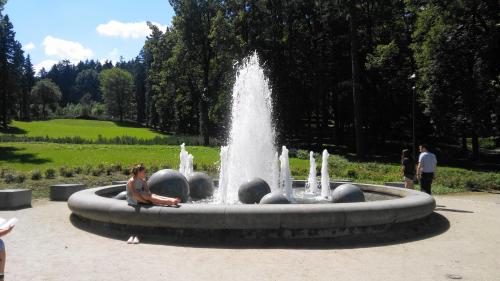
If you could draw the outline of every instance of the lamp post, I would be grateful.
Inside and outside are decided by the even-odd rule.
[[[415,127],[415,114],[416,94],[416,74],[414,73],[408,78],[413,82],[412,91],[412,146],[413,158],[415,162],[416,160],[416,146]]]

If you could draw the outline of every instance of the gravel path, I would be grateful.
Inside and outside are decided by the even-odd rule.
[[[437,196],[438,207],[435,214],[425,221],[396,228],[389,234],[345,239],[257,242],[247,245],[240,243],[188,243],[183,245],[147,240],[138,245],[127,245],[121,236],[101,236],[73,226],[69,218],[70,212],[66,204],[46,201],[35,201],[32,208],[15,211],[0,211],[0,217],[8,218],[15,216],[20,220],[13,232],[4,238],[8,254],[5,280],[170,280],[253,280],[394,280],[500,280],[500,195],[484,194]]]

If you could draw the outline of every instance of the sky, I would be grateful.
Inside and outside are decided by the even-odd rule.
[[[37,74],[42,67],[48,69],[60,60],[67,59],[74,63],[86,59],[119,61],[121,55],[126,61],[138,55],[146,37],[150,33],[145,21],[153,22],[163,30],[170,24],[174,13],[167,0],[25,0],[8,0],[3,13],[8,15],[13,24],[17,39],[23,46],[25,53],[30,55]]]

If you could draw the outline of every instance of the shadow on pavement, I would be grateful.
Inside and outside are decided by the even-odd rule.
[[[293,239],[256,237],[250,238],[240,236],[229,231],[221,231],[215,232],[184,230],[164,230],[160,233],[143,228],[134,230],[127,229],[122,226],[99,223],[82,219],[72,214],[70,218],[72,225],[84,231],[114,239],[125,241],[132,235],[140,235],[141,243],[176,246],[203,248],[242,249],[309,249],[313,250],[340,249],[348,249],[372,247],[400,244],[426,239],[442,234],[450,228],[450,223],[446,217],[437,213],[433,213],[427,217],[414,221],[395,225],[385,228],[383,232],[350,235],[332,238],[315,238]]]

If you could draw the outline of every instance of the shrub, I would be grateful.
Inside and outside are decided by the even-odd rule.
[[[80,174],[84,171],[83,170],[82,168],[78,166],[79,167],[75,167],[73,170],[74,173],[76,174]]]
[[[51,179],[55,178],[56,172],[54,169],[50,168],[46,170],[45,173],[45,178],[50,179]]]
[[[4,178],[5,176],[8,172],[8,170],[4,168],[0,169],[0,178]]]
[[[86,165],[83,169],[83,171],[82,171],[84,175],[88,175],[92,174],[92,166],[88,165]]]
[[[113,165],[112,164],[111,168],[113,172],[118,172],[122,171],[122,165],[121,163],[117,163]]]
[[[94,176],[99,176],[105,173],[107,173],[107,170],[103,164],[99,164],[96,168],[92,169],[91,174]]]
[[[26,177],[24,174],[18,174],[15,178],[15,182],[18,183],[23,183],[25,181]]]
[[[349,178],[356,179],[358,176],[358,174],[356,170],[349,169],[347,172],[347,177]]]
[[[126,176],[129,176],[131,174],[131,170],[129,168],[125,167],[123,167],[122,170],[122,174]]]
[[[73,177],[73,171],[72,169],[67,167],[68,166],[64,166],[60,168],[60,176],[65,177]]]
[[[100,176],[104,171],[102,169],[96,168],[94,169],[93,169],[91,173],[93,177],[94,176]]]
[[[9,173],[5,173],[4,176],[4,180],[6,184],[7,182],[7,184],[15,182],[16,179],[14,175]]]
[[[150,172],[150,173],[154,173],[158,171],[159,169],[157,165],[153,165],[149,168]]]
[[[41,172],[39,170],[35,170],[33,171],[32,171],[31,175],[31,179],[34,180],[40,180],[42,177]]]
[[[309,159],[309,151],[301,149],[300,149],[296,151],[296,158],[301,159]]]
[[[112,175],[113,171],[113,167],[110,167],[106,168],[106,175],[108,175],[108,176]]]

